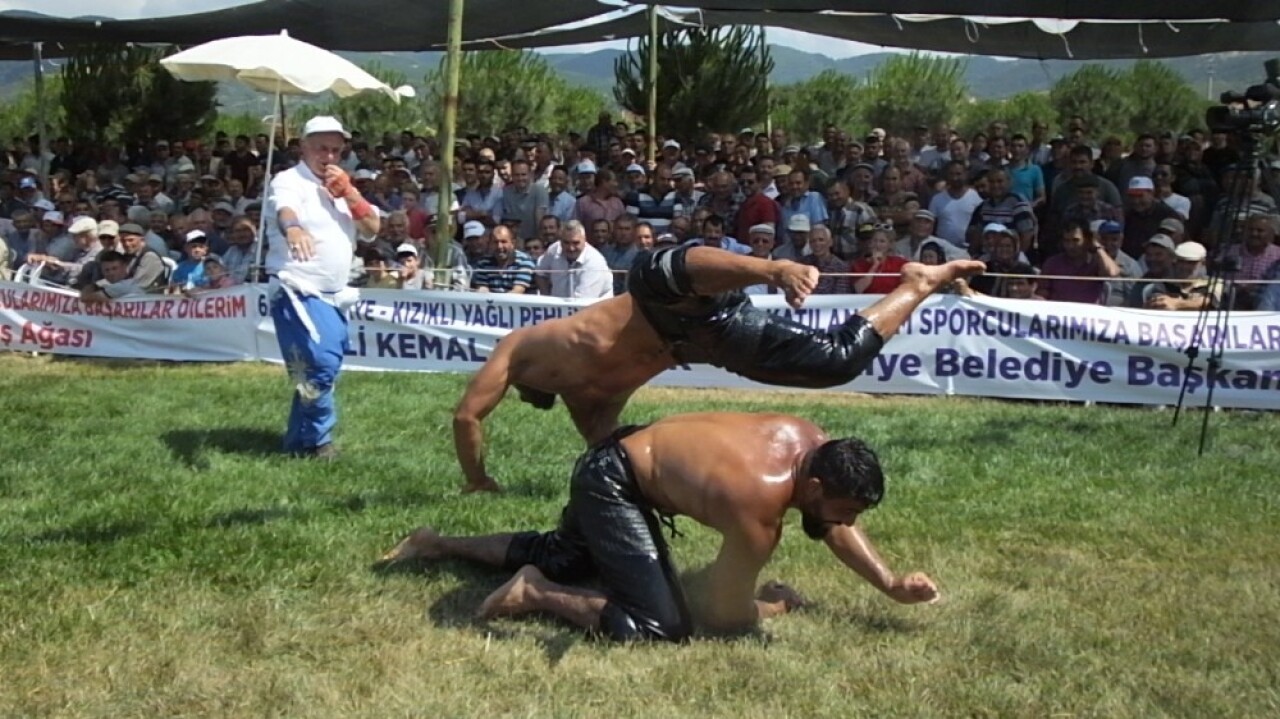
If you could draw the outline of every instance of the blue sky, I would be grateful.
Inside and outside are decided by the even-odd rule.
[[[248,0],[0,0],[0,10],[26,10],[64,17],[95,15],[127,19],[185,14],[245,4]],[[770,29],[769,42],[838,58],[850,57],[885,50],[878,47],[847,41],[831,39],[783,29]],[[608,47],[624,47],[626,43],[616,42],[559,48],[554,51],[585,51]]]

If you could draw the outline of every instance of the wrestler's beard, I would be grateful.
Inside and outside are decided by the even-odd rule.
[[[802,512],[802,527],[806,535],[811,539],[817,541],[824,540],[832,528],[833,523],[821,519],[806,512]]]

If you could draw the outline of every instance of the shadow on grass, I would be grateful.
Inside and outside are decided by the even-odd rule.
[[[85,545],[107,544],[146,532],[149,528],[141,522],[120,522],[103,525],[87,525],[51,530],[32,536],[27,541],[35,543],[75,543]]]
[[[225,529],[247,526],[258,526],[281,520],[302,521],[321,515],[343,515],[359,513],[371,507],[386,506],[405,506],[411,503],[424,503],[430,496],[424,492],[392,493],[356,493],[326,500],[322,508],[313,510],[297,507],[245,507],[218,513],[206,520],[176,522],[157,516],[154,522],[146,523],[137,521],[100,524],[84,524],[46,531],[33,536],[18,538],[17,541],[29,543],[75,543],[84,545],[107,544],[164,527],[177,530],[198,529]]]
[[[231,454],[238,454],[261,457],[281,455],[282,437],[279,433],[256,428],[221,428],[217,429],[185,429],[166,432],[161,437],[175,457],[191,469],[205,469],[208,464],[203,455],[208,451]]]
[[[427,617],[437,628],[470,629],[487,635],[494,641],[512,640],[532,635],[541,647],[549,665],[553,667],[559,663],[571,648],[586,638],[585,633],[548,616],[545,621],[521,618],[513,621],[521,623],[519,630],[477,618],[474,613],[486,597],[510,578],[510,573],[500,569],[480,566],[459,560],[413,560],[390,562],[380,561],[371,566],[370,571],[382,576],[408,575],[449,578],[460,583],[433,601],[427,611]]]

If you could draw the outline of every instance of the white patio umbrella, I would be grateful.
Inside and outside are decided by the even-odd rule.
[[[397,103],[404,97],[414,97],[414,89],[408,86],[392,88],[349,61],[331,52],[288,36],[285,30],[278,35],[242,36],[217,40],[182,51],[162,60],[161,64],[178,79],[189,81],[239,82],[257,91],[273,94],[271,131],[263,193],[264,202],[270,180],[280,99],[282,95],[314,95],[330,91],[342,99],[365,92],[381,92]],[[264,231],[266,211],[265,203],[258,227],[258,250],[254,267],[260,266],[265,240]]]

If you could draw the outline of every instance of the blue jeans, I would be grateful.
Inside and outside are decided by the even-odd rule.
[[[302,452],[331,443],[337,416],[334,395],[334,387],[349,343],[346,317],[338,308],[318,298],[298,295],[297,299],[316,331],[317,338],[312,337],[293,302],[283,290],[272,297],[271,312],[283,359],[295,388],[284,444],[285,452]]]

